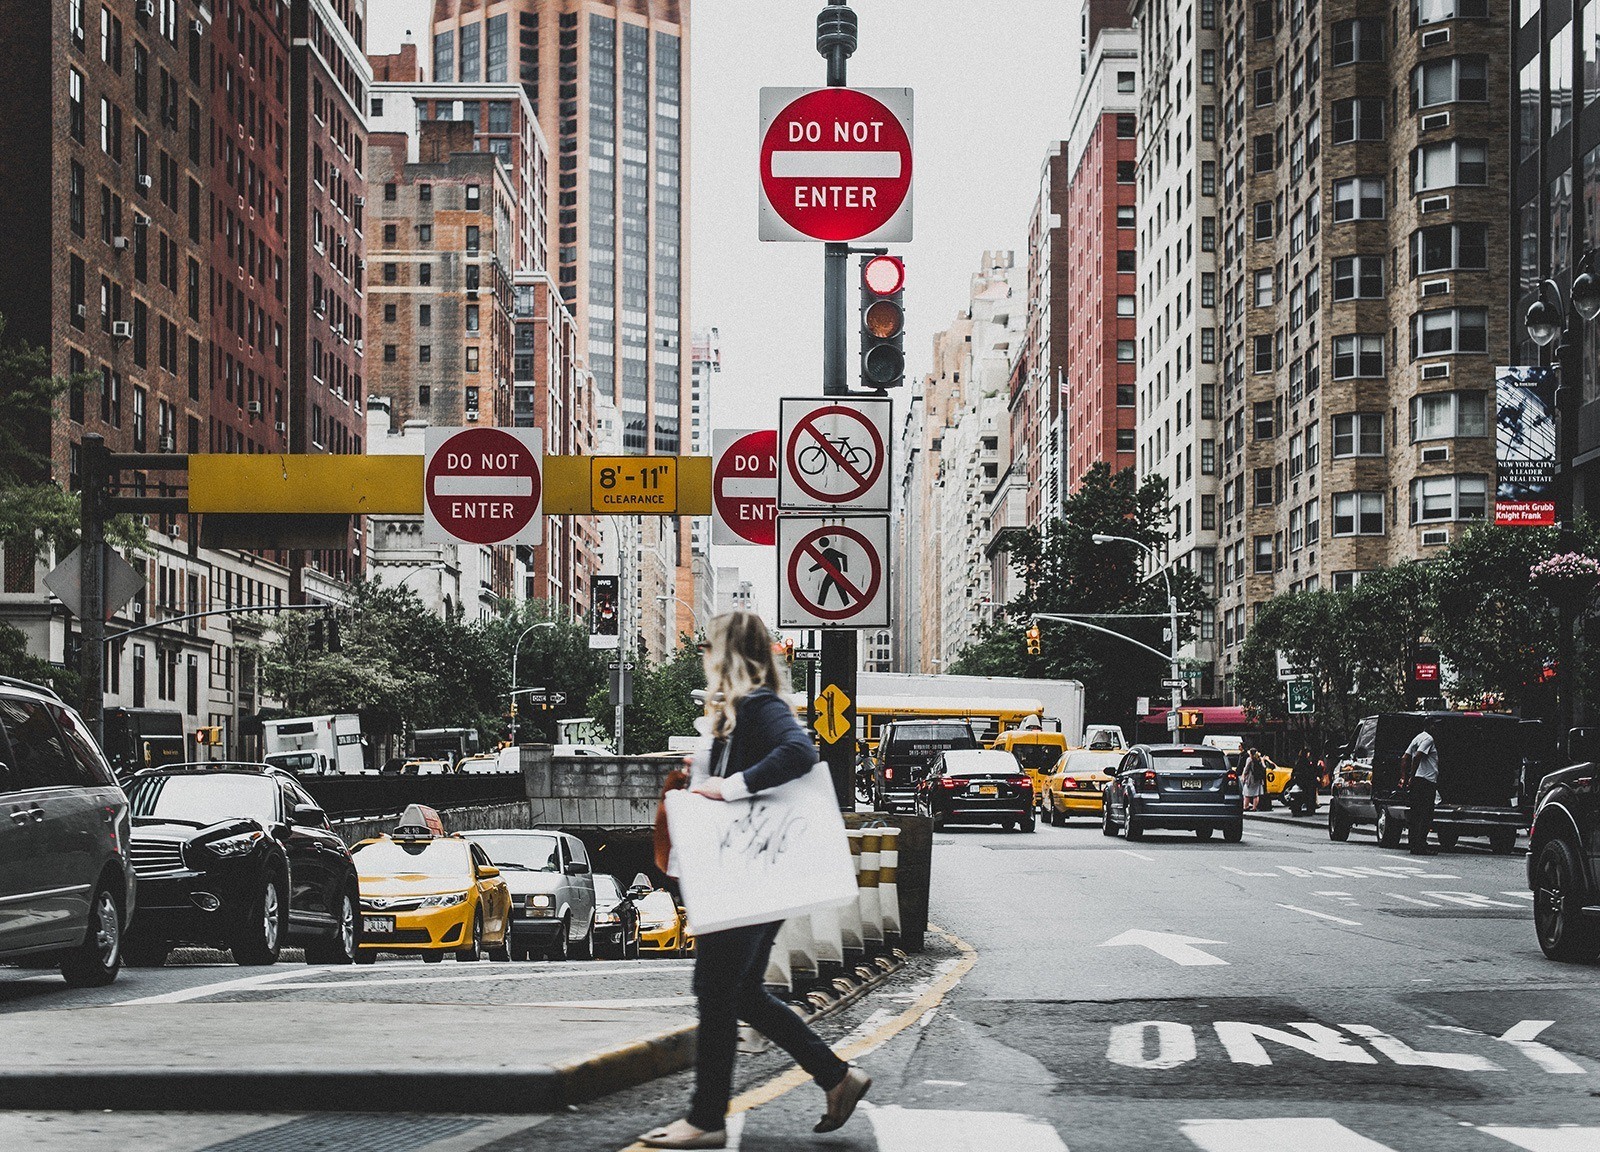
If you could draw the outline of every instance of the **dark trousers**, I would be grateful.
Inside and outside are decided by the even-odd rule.
[[[1436,785],[1430,781],[1413,778],[1409,788],[1409,849],[1413,852],[1421,852],[1426,845],[1428,833],[1432,823],[1436,800]]]
[[[839,1084],[848,1068],[790,1007],[768,992],[763,982],[769,955],[781,923],[769,923],[698,936],[692,989],[697,996],[699,1021],[696,1060],[696,1084],[687,1121],[703,1131],[724,1129],[730,1095],[740,1019],[750,1024],[791,1055],[826,1091]]]

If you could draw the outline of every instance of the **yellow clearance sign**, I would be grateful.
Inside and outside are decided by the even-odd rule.
[[[678,460],[672,456],[634,456],[630,457],[594,457],[590,466],[590,494],[595,511],[601,513],[670,513],[676,511],[678,491]]]

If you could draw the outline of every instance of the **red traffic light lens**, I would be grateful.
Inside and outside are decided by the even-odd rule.
[[[867,262],[862,269],[863,284],[870,291],[879,296],[888,296],[901,291],[905,282],[904,264],[899,258],[890,256],[877,256]]]
[[[877,339],[889,339],[899,334],[903,326],[904,316],[899,306],[891,300],[878,300],[870,306],[865,313],[864,324],[868,334]]]

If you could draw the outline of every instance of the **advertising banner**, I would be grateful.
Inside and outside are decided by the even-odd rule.
[[[1553,368],[1524,366],[1496,368],[1496,433],[1498,476],[1495,506],[1495,524],[1513,526],[1547,526],[1555,523],[1555,469],[1556,457],[1555,394],[1558,372]]]

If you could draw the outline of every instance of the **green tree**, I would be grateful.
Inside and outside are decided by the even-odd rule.
[[[1042,622],[1042,652],[1037,656],[1027,655],[1024,633],[1033,614],[1166,614],[1166,581],[1142,576],[1143,551],[1127,543],[1094,544],[1094,534],[1125,536],[1159,552],[1170,539],[1171,510],[1164,479],[1155,476],[1138,483],[1132,468],[1115,473],[1101,463],[1087,471],[1078,490],[1067,499],[1060,520],[1013,534],[1009,557],[1024,589],[957,659],[949,670],[958,674],[1079,679],[1085,684],[1088,718],[1132,724],[1137,695],[1160,696],[1159,682],[1169,671],[1154,655],[1138,651],[1122,640],[1059,622]],[[1167,570],[1179,607],[1180,643],[1193,635],[1195,613],[1209,604],[1196,574],[1177,567]],[[1166,650],[1161,619],[1091,620],[1159,650]]]
[[[1360,708],[1352,699],[1357,678],[1349,629],[1351,593],[1319,590],[1278,595],[1261,606],[1242,646],[1234,681],[1240,698],[1263,719],[1289,721],[1284,683],[1278,678],[1278,652],[1313,681],[1317,710],[1314,719],[1296,722],[1307,735],[1323,738],[1347,732]]]
[[[516,613],[494,618],[479,625],[486,664],[476,679],[488,689],[482,700],[497,729],[507,727],[504,718],[509,700],[513,647],[517,648],[517,688],[539,687],[566,695],[566,703],[545,707],[519,699],[518,742],[556,742],[558,720],[599,714],[586,711],[595,692],[606,687],[608,653],[589,649],[587,627],[580,621],[552,614],[550,604],[537,600],[521,605]],[[551,623],[551,627],[534,628],[517,646],[517,639],[533,624]]]
[[[24,632],[0,621],[0,676],[9,676],[48,686],[68,701],[77,701],[79,692],[79,679],[75,672],[58,667],[30,653]]]
[[[653,664],[638,660],[633,682],[633,703],[625,709],[625,750],[629,755],[665,751],[670,737],[695,735],[694,721],[703,714],[703,706],[694,700],[690,693],[706,688],[703,662],[696,647],[688,636],[680,637],[680,646],[670,659]],[[591,700],[590,706],[604,728],[615,739],[615,716],[608,691],[599,690]]]

